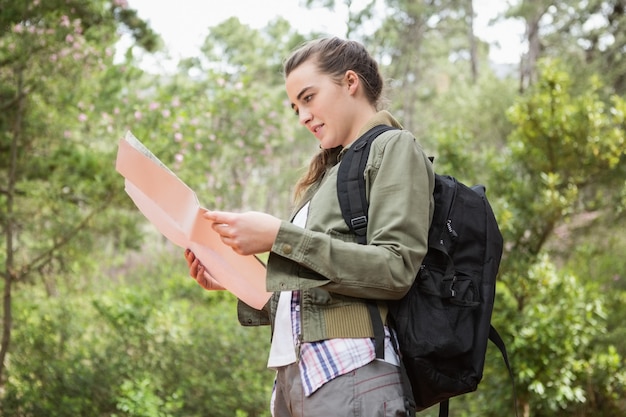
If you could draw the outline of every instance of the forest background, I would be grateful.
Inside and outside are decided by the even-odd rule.
[[[196,191],[204,206],[232,210],[262,210],[284,218],[290,210],[292,186],[318,145],[298,123],[287,104],[280,70],[283,58],[297,45],[320,34],[300,33],[281,17],[256,30],[234,17],[210,28],[199,56],[182,60],[174,72],[153,74],[139,67],[140,57],[163,50],[161,38],[122,0],[0,0],[0,273],[2,280],[2,336],[0,342],[0,417],[115,416],[120,417],[269,416],[268,405],[273,376],[265,367],[269,338],[268,328],[241,328],[236,321],[234,297],[226,292],[203,292],[187,274],[181,249],[168,244],[141,216],[123,190],[123,179],[114,169],[118,141],[129,128]],[[626,165],[625,161],[626,3],[622,0],[515,0],[500,18],[525,22],[527,50],[518,68],[495,68],[488,60],[489,45],[474,34],[472,0],[383,0],[355,3],[344,0],[349,12],[345,36],[364,42],[380,62],[388,84],[388,107],[435,158],[435,171],[454,175],[466,183],[485,183],[505,240],[493,321],[503,334],[515,372],[518,416],[618,417],[626,414],[626,257]],[[484,379],[477,392],[452,400],[451,416],[514,416],[512,389],[497,349],[489,349]],[[122,33],[134,40],[121,60],[115,60],[115,47]],[[308,8],[335,7],[334,0],[306,0]],[[436,416],[436,408],[419,415]]]

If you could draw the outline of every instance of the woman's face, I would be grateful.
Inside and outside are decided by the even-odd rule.
[[[286,78],[286,90],[292,107],[298,116],[300,123],[306,127],[320,142],[320,146],[326,150],[340,145],[345,146],[355,140],[360,128],[355,122],[355,95],[351,80],[352,75],[359,81],[354,72],[349,71],[340,84],[328,75],[320,73],[314,61],[309,60],[296,67]]]

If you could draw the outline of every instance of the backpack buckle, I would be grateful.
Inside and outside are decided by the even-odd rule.
[[[352,227],[355,232],[355,233],[359,234],[358,232],[363,229],[368,227],[367,226],[368,220],[367,221],[367,216],[363,215],[355,218],[352,218],[350,221]]]

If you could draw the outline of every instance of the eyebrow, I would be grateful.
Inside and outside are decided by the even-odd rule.
[[[299,101],[301,98],[307,91],[308,90],[312,88],[312,86],[306,86],[299,92],[296,98],[296,101]],[[295,103],[291,103],[291,108],[294,109],[295,109]]]

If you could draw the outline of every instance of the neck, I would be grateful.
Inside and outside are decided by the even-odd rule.
[[[363,106],[354,110],[356,115],[353,122],[353,128],[347,142],[343,145],[344,147],[348,146],[358,138],[364,126],[377,114],[377,109],[373,106],[368,104],[367,106]]]

